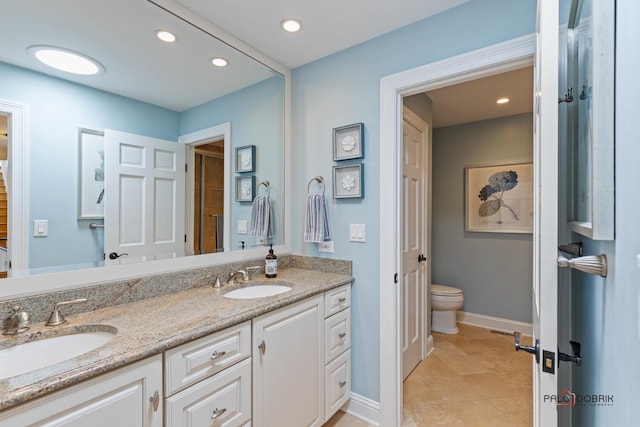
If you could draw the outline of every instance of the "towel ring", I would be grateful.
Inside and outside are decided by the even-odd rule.
[[[260,186],[265,186],[267,193],[268,196],[270,193],[270,182],[267,180],[265,180],[261,182],[256,186],[256,194],[260,193],[259,192]]]
[[[325,188],[324,179],[322,176],[318,175],[310,180],[307,187],[307,192],[309,195],[310,189],[310,185],[315,181],[322,185],[322,193],[324,196],[325,192]]]

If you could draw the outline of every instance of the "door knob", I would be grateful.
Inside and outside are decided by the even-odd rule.
[[[569,341],[572,348],[573,356],[563,353],[558,350],[558,366],[560,361],[564,361],[571,362],[575,363],[577,366],[581,366],[582,362],[581,355],[581,343],[574,341]]]
[[[521,332],[514,332],[515,350],[518,351],[522,350],[531,354],[535,354],[536,362],[539,363],[540,359],[540,350],[539,339],[535,340],[535,346],[524,346],[520,344],[521,336]]]

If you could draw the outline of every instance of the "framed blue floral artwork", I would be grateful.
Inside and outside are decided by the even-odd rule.
[[[466,165],[465,170],[465,232],[533,233],[533,176],[532,163],[512,163],[510,164],[475,165]]]

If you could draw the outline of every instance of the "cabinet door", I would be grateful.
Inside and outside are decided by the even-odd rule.
[[[0,426],[29,426],[102,427],[124,426],[139,427],[161,427],[163,418],[162,373],[162,359],[160,355],[136,363],[38,399],[0,414]]]
[[[254,379],[253,402],[253,427],[285,427],[320,426],[323,422],[324,383],[323,366],[324,353],[323,314],[323,296],[317,296],[261,316],[253,320],[253,357]]]

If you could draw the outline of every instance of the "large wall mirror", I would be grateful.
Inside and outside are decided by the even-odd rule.
[[[568,136],[571,148],[570,164],[572,188],[570,211],[571,227],[573,231],[595,240],[612,240],[614,236],[614,16],[614,2],[607,0],[571,0],[571,4],[567,35],[567,82],[569,101],[567,106],[568,118]]]
[[[287,105],[289,71],[249,48],[237,49],[229,36],[222,41],[216,28],[173,0],[58,0],[25,0],[0,4],[0,36],[4,41],[0,56],[0,158],[6,180],[8,233],[0,241],[0,263],[12,261],[6,279],[0,280],[0,298],[13,292],[1,290],[19,288],[27,293],[46,289],[44,282],[76,284],[209,264],[264,252],[263,244],[284,245],[288,238],[286,234]],[[105,148],[111,133],[147,140],[171,142],[184,149],[185,158],[167,156],[162,148],[146,159],[126,141],[115,153],[119,161],[140,160],[140,164],[172,168],[184,174],[183,183],[174,188],[172,183],[139,188],[133,193],[114,199],[115,188],[101,181],[109,176],[114,159]],[[136,233],[136,227],[145,228],[148,221],[153,224],[144,232],[161,241],[171,234],[182,243],[180,251],[158,255],[129,257],[108,247],[109,236]],[[236,182],[251,181],[257,185],[268,181],[273,234],[266,238],[251,236],[251,199],[236,200]],[[46,66],[36,58],[37,47],[56,47],[81,54],[98,62],[97,75],[72,74]],[[96,205],[119,203],[156,192],[164,185],[173,198],[185,197],[180,205],[157,197],[150,205],[130,206],[115,211],[139,221],[134,225],[126,218],[109,229],[111,214]],[[236,165],[237,147],[253,147],[252,170],[238,171]],[[161,41],[158,32],[169,31],[177,37],[173,42]],[[181,219],[184,231],[175,233],[170,219]],[[118,254],[114,267],[108,265],[111,252]],[[213,58],[223,59],[227,66],[214,66]],[[122,183],[128,175],[126,171],[117,177]],[[174,258],[160,263],[152,260]]]

